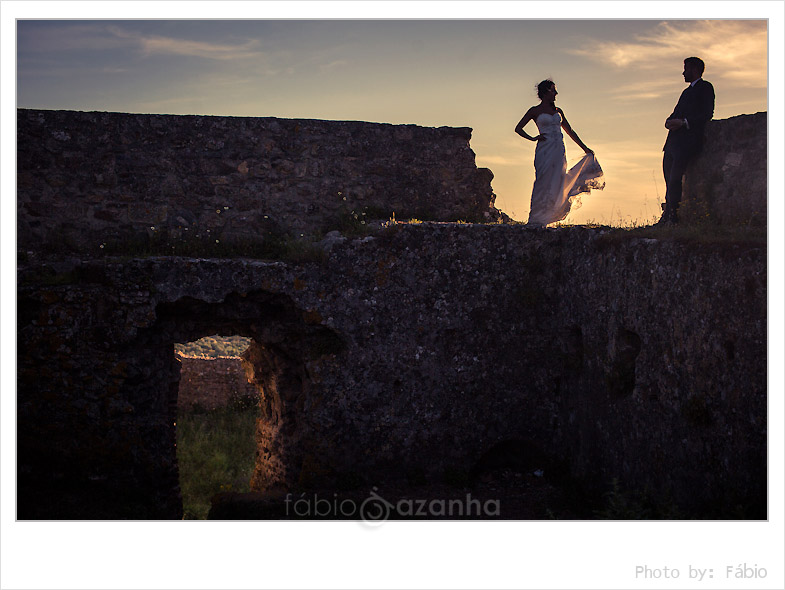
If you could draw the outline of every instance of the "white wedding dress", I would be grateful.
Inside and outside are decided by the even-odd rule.
[[[562,118],[558,112],[553,114],[541,113],[535,120],[539,133],[546,138],[537,142],[534,163],[536,175],[532,195],[528,225],[543,226],[560,221],[566,218],[571,209],[576,209],[581,205],[579,196],[593,189],[603,190],[605,183],[599,180],[604,174],[594,154],[587,154],[567,172],[567,166],[564,141],[561,128]]]

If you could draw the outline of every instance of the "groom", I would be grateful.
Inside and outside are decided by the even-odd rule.
[[[657,225],[677,222],[677,214],[682,192],[682,178],[689,162],[701,150],[705,125],[713,116],[715,96],[712,84],[702,79],[705,63],[697,57],[689,57],[684,60],[684,81],[690,84],[682,93],[673,112],[664,123],[669,132],[663,150],[663,169],[666,186],[664,213]]]

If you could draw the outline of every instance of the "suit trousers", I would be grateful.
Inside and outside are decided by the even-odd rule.
[[[680,150],[665,149],[663,160],[663,170],[666,186],[666,206],[671,212],[675,212],[678,208],[682,197],[682,180],[688,164],[694,154]]]

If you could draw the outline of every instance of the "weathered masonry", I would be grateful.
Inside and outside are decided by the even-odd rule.
[[[18,114],[18,238],[21,247],[60,249],[63,245],[87,255],[103,254],[102,247],[117,242],[153,242],[246,244],[277,240],[282,236],[325,233],[355,221],[409,217],[444,220],[493,221],[501,216],[493,206],[490,170],[477,168],[469,142],[472,129],[268,118],[151,115],[19,109]]]
[[[258,393],[254,386],[248,382],[239,357],[197,358],[177,354],[180,365],[180,376],[178,388],[178,404],[181,409],[196,409],[210,410],[233,403],[241,403],[247,398],[256,398]]]
[[[331,486],[343,478],[380,483],[418,469],[435,478],[448,468],[468,468],[495,444],[509,439],[527,440],[568,461],[574,474],[650,488],[695,508],[760,503],[764,499],[766,422],[765,252],[744,246],[697,249],[663,242],[606,243],[595,230],[534,232],[519,226],[435,225],[401,227],[394,235],[336,244],[326,262],[298,265],[262,261],[168,258],[83,262],[63,274],[42,278],[21,273],[19,296],[19,440],[20,516],[86,516],[95,502],[110,516],[178,517],[179,506],[173,420],[178,378],[172,344],[215,333],[247,335],[255,340],[247,359],[262,399],[265,419],[259,424],[255,487]],[[53,498],[68,498],[70,489],[84,494],[85,506],[59,506]]]
[[[508,441],[523,441],[565,465],[571,476],[603,486],[612,481],[668,499],[690,514],[720,518],[766,517],[766,250],[756,244],[687,244],[671,240],[631,239],[595,228],[536,230],[513,224],[433,223],[394,225],[365,237],[334,237],[295,261],[174,256],[102,257],[87,255],[77,241],[70,256],[48,257],[19,233],[23,252],[18,273],[18,518],[179,518],[182,514],[174,440],[179,371],[172,344],[214,334],[241,335],[254,340],[243,362],[262,405],[253,488],[295,490],[402,481],[415,472],[434,482],[446,471],[470,471],[489,450]],[[45,144],[19,144],[29,162],[53,157]],[[73,180],[63,167],[64,187]],[[92,194],[86,180],[80,194]]]

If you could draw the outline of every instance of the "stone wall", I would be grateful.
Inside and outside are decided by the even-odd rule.
[[[692,516],[708,518],[766,518],[766,244],[691,237],[691,241],[635,238],[633,234],[581,227],[537,230],[514,224],[395,223],[359,239],[335,234],[287,259],[108,256],[98,245],[115,239],[127,247],[141,235],[149,246],[160,231],[173,241],[194,230],[215,242],[327,230],[340,215],[407,210],[421,217],[494,218],[488,171],[476,170],[467,129],[436,129],[343,122],[31,111],[19,110],[19,256],[17,304],[18,518],[179,518],[182,513],[175,448],[177,403],[186,384],[173,344],[215,334],[253,339],[241,363],[261,406],[253,487],[257,490],[331,489],[420,479],[433,483],[448,473],[478,474],[500,448],[524,449],[598,493],[616,479],[625,490],[642,490]],[[738,153],[740,125],[762,130],[759,116],[711,123],[707,133],[721,133],[689,171],[684,191],[718,196],[711,214],[724,215],[745,188],[751,212],[765,182],[758,139]]]
[[[713,221],[723,225],[737,226],[742,225],[765,226],[767,221],[767,113],[761,112],[751,115],[741,115],[722,120],[711,121],[707,124],[704,147],[701,153],[690,165],[685,175],[683,194],[684,201],[680,210],[682,219],[687,222]]]
[[[279,239],[283,235],[316,234],[375,219],[388,219],[395,212],[398,218],[493,221],[499,217],[490,184],[491,171],[476,168],[469,128],[436,128],[343,121],[297,120],[263,118],[155,115],[18,109],[17,126],[18,248],[33,251],[47,245],[54,251],[68,250],[94,255],[118,242],[140,244],[140,248],[189,242],[246,243]]]
[[[195,409],[210,410],[226,406],[233,402],[239,402],[248,397],[256,397],[259,393],[247,380],[240,357],[201,358],[185,356],[177,353],[176,357],[180,365],[180,374],[178,398],[178,408],[186,411]]]
[[[498,445],[520,440],[600,491],[616,478],[625,489],[644,490],[697,517],[766,518],[766,248],[740,244],[690,244],[669,240],[637,239],[593,229],[532,230],[520,225],[425,224],[396,226],[373,237],[337,240],[327,254],[310,263],[178,258],[106,259],[19,269],[18,346],[19,518],[177,518],[180,514],[174,423],[179,375],[172,344],[214,334],[248,336],[254,340],[243,361],[262,403],[253,488],[297,490],[406,480],[413,472],[435,482],[448,472],[474,473]]]

